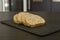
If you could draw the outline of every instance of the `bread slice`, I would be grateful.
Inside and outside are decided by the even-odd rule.
[[[19,24],[23,24],[29,27],[37,27],[41,25],[45,24],[45,21],[41,16],[37,15],[27,12],[19,12],[18,14],[14,15],[13,19],[15,23]]]
[[[26,17],[26,23],[27,23],[29,27],[35,27],[45,24],[45,20],[40,16],[32,14],[30,15],[32,16],[28,17],[30,16]]]
[[[22,13],[18,13],[18,14],[17,18],[19,23],[21,24],[22,22]]]
[[[24,12],[22,15],[22,23],[27,26],[26,21],[26,16],[27,18],[30,14],[28,12]]]
[[[20,24],[19,23],[17,19],[17,15],[19,14],[15,14],[13,17],[13,19],[14,23]]]
[[[25,18],[25,16],[29,13],[25,12],[19,12],[17,18],[19,22],[20,23],[24,23],[25,21],[24,22]]]

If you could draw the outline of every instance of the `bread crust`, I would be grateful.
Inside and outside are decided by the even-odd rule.
[[[19,23],[17,19],[17,15],[16,13],[13,17],[13,19],[14,23],[20,24]]]

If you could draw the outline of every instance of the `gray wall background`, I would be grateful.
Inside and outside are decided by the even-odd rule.
[[[2,2],[4,0],[0,0],[0,13],[3,9],[1,8],[3,7]]]
[[[43,0],[43,2],[41,2],[38,0],[37,1],[33,0],[34,2],[32,4],[32,11],[42,11],[40,10],[45,11],[55,11],[53,12],[59,11],[60,13],[60,2],[53,2],[51,6],[51,0]],[[12,12],[8,13],[10,12],[6,13],[7,12],[3,13],[1,12],[2,10],[2,1],[4,0],[0,0],[0,21],[4,20],[8,20],[12,18],[12,17],[15,13],[15,10],[12,14]],[[18,10],[21,11],[22,7],[22,2],[21,1],[23,0],[19,1],[21,0],[18,0]],[[51,8],[52,5],[52,10]]]
[[[19,13],[15,11],[14,12],[10,11],[11,12],[2,12],[2,8],[3,10],[2,6],[3,8],[2,1],[4,0],[0,0],[0,21],[7,20],[11,19],[14,14]],[[19,9],[22,7],[18,6],[21,7],[17,10],[21,10]],[[17,1],[20,3],[19,1],[21,0]],[[20,5],[19,3],[18,5]]]
[[[6,20],[10,19],[12,14],[10,13],[6,13],[5,11],[5,13],[1,11],[3,11],[3,7],[2,3],[3,5],[3,0],[0,0],[0,21],[5,20]]]

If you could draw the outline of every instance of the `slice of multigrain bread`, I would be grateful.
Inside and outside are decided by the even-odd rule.
[[[32,14],[31,15],[31,16],[26,17],[26,23],[27,23],[29,27],[37,27],[42,25],[45,24],[45,20],[40,16]]]
[[[25,26],[32,27],[37,27],[42,25],[46,23],[45,22],[44,18],[41,17],[41,16],[27,12],[19,12],[18,14],[14,15],[13,19],[15,23],[20,24],[24,24]]]
[[[21,24],[22,22],[22,16],[24,13],[23,12],[19,12],[17,18],[19,23]]]
[[[30,14],[28,12],[24,12],[24,14],[22,16],[22,23],[26,26],[27,26],[26,21],[26,16],[27,18]]]
[[[18,14],[15,14],[13,17],[13,19],[14,23],[20,24],[19,23],[17,19]]]

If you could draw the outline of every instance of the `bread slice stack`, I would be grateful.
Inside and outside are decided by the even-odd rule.
[[[13,21],[18,24],[19,24],[18,19],[17,18],[18,14],[15,14],[13,17]]]
[[[45,19],[38,15],[27,12],[19,12],[19,13],[13,16],[13,19],[14,23],[21,24],[22,24],[29,27],[37,27],[45,24]]]

